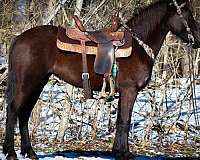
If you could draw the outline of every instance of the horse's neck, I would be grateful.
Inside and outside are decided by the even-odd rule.
[[[163,4],[156,8],[152,7],[153,8],[146,8],[149,9],[148,13],[143,13],[139,14],[136,20],[133,19],[133,22],[127,22],[130,23],[132,26],[133,24],[132,28],[133,30],[143,42],[152,48],[155,54],[155,56],[157,55],[169,30],[168,29],[166,23],[167,20],[165,15],[167,14],[167,8],[165,4]]]
[[[162,45],[169,30],[162,28],[162,29],[158,27],[158,28],[156,27],[154,31],[149,34],[149,38],[144,41],[147,45],[149,45],[154,52],[155,55],[153,56],[157,56],[157,55],[159,52]],[[162,23],[160,26],[163,25]]]

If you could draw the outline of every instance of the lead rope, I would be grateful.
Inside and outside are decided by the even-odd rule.
[[[129,32],[131,33],[132,38],[134,38],[139,44],[139,45],[143,47],[149,57],[154,61],[155,59],[154,51],[153,50],[150,46],[145,43],[139,38],[138,39],[137,33],[133,32],[133,30],[124,23],[123,22],[121,23],[124,28]]]

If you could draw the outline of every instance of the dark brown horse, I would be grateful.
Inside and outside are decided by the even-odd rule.
[[[18,118],[21,137],[21,151],[22,155],[28,154],[26,155],[32,159],[37,159],[37,156],[33,150],[31,144],[28,131],[28,121],[32,110],[43,88],[47,82],[50,75],[54,74],[71,84],[77,87],[82,87],[82,81],[81,77],[82,71],[82,64],[81,55],[72,53],[70,54],[60,50],[56,46],[57,27],[53,26],[40,26],[29,30],[16,37],[11,46],[9,57],[9,69],[7,95],[7,112],[6,133],[3,148],[3,153],[7,155],[7,159],[16,159],[17,157],[14,148],[14,128]],[[159,51],[167,33],[170,31],[179,37],[185,42],[189,43],[190,39],[188,37],[190,32],[186,29],[189,27],[194,38],[193,48],[200,48],[200,29],[199,25],[194,19],[190,7],[190,0],[177,0],[179,7],[180,5],[183,18],[181,18],[177,11],[177,7],[172,0],[161,0],[141,10],[138,15],[132,16],[134,17],[127,22],[127,25],[137,36],[140,39],[154,51],[154,56],[156,57]],[[113,153],[117,159],[127,159],[129,151],[128,144],[128,135],[131,118],[132,109],[138,92],[147,85],[150,79],[154,60],[148,55],[143,46],[139,44],[137,40],[134,39],[132,45],[133,49],[131,57],[125,58],[121,58],[117,60],[119,64],[119,73],[118,77],[119,91],[119,98],[118,113],[116,125],[116,132],[113,149]],[[94,73],[93,68],[94,56],[88,54],[87,58],[92,90],[100,90],[102,83],[102,77]]]

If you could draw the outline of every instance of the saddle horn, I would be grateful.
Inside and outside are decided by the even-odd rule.
[[[86,32],[86,30],[82,22],[77,15],[74,15],[73,18],[75,22],[77,28],[83,32]]]

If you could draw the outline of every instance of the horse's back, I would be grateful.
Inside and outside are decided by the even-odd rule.
[[[41,26],[37,26],[29,29],[23,32],[20,36],[28,36],[30,33],[32,36],[36,36],[35,37],[41,34],[44,35],[49,36],[47,35],[52,35],[56,36],[58,28],[57,26],[49,25],[43,25]]]
[[[28,45],[33,46],[37,48],[37,46],[43,48],[47,46],[54,44],[54,47],[56,43],[57,31],[57,27],[55,26],[46,25],[44,26],[38,26],[30,29],[22,33],[22,34],[18,36],[19,43],[22,43]]]

